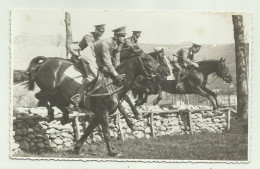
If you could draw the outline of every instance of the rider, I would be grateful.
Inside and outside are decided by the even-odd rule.
[[[105,70],[112,74],[113,78],[118,81],[122,81],[123,80],[125,75],[120,74],[119,75],[115,69],[115,68],[120,62],[120,55],[121,45],[123,44],[125,37],[126,33],[125,32],[125,27],[120,27],[120,28],[113,30],[114,34],[114,37],[106,39],[99,40],[90,45],[81,52],[81,58],[84,68],[86,72],[87,76],[84,80],[78,91],[71,99],[76,106],[78,107],[79,104],[82,98],[84,92],[87,86],[97,77],[98,69],[102,67]]]
[[[196,44],[192,43],[194,44],[189,48],[184,48],[180,49],[177,53],[177,58],[178,58],[174,65],[178,72],[177,79],[176,78],[177,83],[176,88],[177,90],[181,90],[182,85],[181,82],[181,76],[183,69],[184,68],[188,65],[192,65],[198,68],[200,66],[195,62],[193,61],[194,57],[194,53],[195,54],[200,50],[201,46],[201,45]]]
[[[70,47],[71,48],[71,52],[74,58],[75,57],[79,57],[80,51],[84,50],[90,43],[93,43],[97,41],[101,38],[104,33],[105,29],[105,24],[101,24],[99,25],[94,25],[95,29],[95,31],[93,32],[91,32],[83,37],[81,41],[79,42],[72,43]]]
[[[138,54],[142,54],[143,52],[143,51],[139,46],[137,43],[138,43],[138,40],[141,34],[141,31],[133,31],[132,36],[125,39],[125,41],[122,47],[122,51],[130,50],[134,50],[134,52]]]

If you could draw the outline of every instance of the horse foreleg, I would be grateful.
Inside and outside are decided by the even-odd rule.
[[[137,110],[135,106],[132,102],[128,95],[127,94],[124,98],[124,99],[129,105],[134,115],[137,120],[140,120],[142,117]]]
[[[216,103],[217,109],[219,106],[219,104],[217,98],[217,94],[209,89],[205,87],[203,89],[213,97]]]
[[[131,121],[126,113],[126,112],[121,104],[120,104],[118,108],[120,112],[123,116],[125,119],[127,124],[131,130],[136,131],[137,129],[137,128]]]
[[[76,153],[78,153],[79,154],[83,144],[86,139],[100,123],[100,122],[99,118],[95,116],[94,118],[89,125],[85,130],[83,135],[82,136],[77,142],[74,149],[75,149]]]
[[[153,105],[155,105],[159,103],[160,101],[160,99],[161,101],[163,97],[162,96],[162,90],[161,85],[158,85],[158,97],[153,101]]]
[[[144,104],[145,102],[145,98],[143,97],[144,95],[144,93],[139,92],[138,95],[138,100],[136,100],[135,105],[136,106],[140,106]]]
[[[109,130],[109,112],[107,111],[103,111],[105,112],[101,112],[103,113],[99,115],[100,117],[100,118],[102,129],[103,134],[106,142],[108,153],[109,156],[118,156],[121,154],[116,152],[115,152],[112,147],[111,140],[111,138]]]
[[[214,101],[215,101],[213,97],[213,99],[211,98],[212,96],[202,89],[203,88],[198,87],[194,89],[196,90],[195,91],[196,93],[209,99],[213,106],[213,110],[216,110],[217,108],[217,107]]]

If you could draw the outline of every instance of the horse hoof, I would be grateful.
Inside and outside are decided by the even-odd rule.
[[[137,131],[138,130],[137,126],[132,126],[131,128],[133,131]]]
[[[109,153],[109,156],[114,157],[119,157],[123,155],[121,153],[117,153],[113,152],[115,153]]]
[[[135,106],[140,106],[144,104],[144,102],[142,101],[136,101],[135,104]]]
[[[54,117],[47,115],[46,120],[48,123],[52,122],[54,119]]]
[[[75,153],[77,154],[81,154],[81,147],[76,145],[74,149]]]
[[[153,101],[153,105],[157,105],[159,102],[157,99]]]
[[[142,118],[142,114],[141,116],[140,114],[136,116],[137,121],[138,120],[141,120]]]

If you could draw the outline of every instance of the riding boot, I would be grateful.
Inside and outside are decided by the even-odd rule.
[[[76,107],[79,107],[79,103],[80,103],[83,97],[84,92],[87,87],[90,83],[92,81],[90,81],[86,78],[83,82],[76,94],[71,98],[72,101]]]
[[[176,88],[178,90],[180,90],[181,86],[181,81],[180,83],[181,77],[181,71],[179,71],[176,79],[177,83]]]

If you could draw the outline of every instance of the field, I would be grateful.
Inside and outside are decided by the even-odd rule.
[[[138,139],[122,141],[120,140],[113,140],[112,142],[116,149],[122,153],[122,156],[116,158],[125,159],[153,159],[176,160],[217,160],[248,161],[248,138],[247,134],[244,134],[239,122],[234,116],[231,122],[231,128],[228,132],[220,134],[211,134],[207,133],[201,134],[196,134],[193,136],[188,135],[170,136],[164,136],[156,138],[146,139]],[[22,152],[12,155],[18,157],[34,157],[73,158],[112,158],[107,156],[107,152],[105,143],[104,141],[93,144],[89,144],[84,146],[83,153],[79,155],[75,154],[73,150],[67,150],[55,152],[48,152],[36,153]]]

